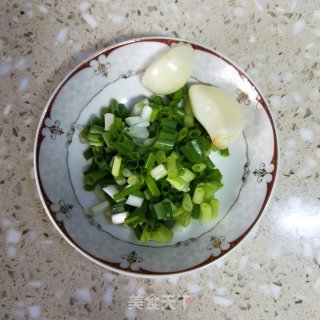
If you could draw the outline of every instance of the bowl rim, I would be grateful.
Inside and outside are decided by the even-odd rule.
[[[75,66],[60,82],[49,98],[40,117],[35,137],[33,158],[36,186],[42,204],[48,217],[62,237],[77,251],[89,260],[106,269],[123,275],[141,278],[166,278],[170,276],[185,275],[211,266],[219,260],[225,257],[237,247],[239,246],[261,219],[270,203],[278,182],[280,154],[280,149],[277,129],[275,123],[269,104],[259,88],[253,81],[248,74],[244,71],[231,59],[222,54],[217,50],[197,42],[181,38],[162,36],[148,36],[134,38],[111,45],[96,52]],[[267,190],[265,199],[259,212],[254,220],[251,224],[241,236],[232,242],[230,248],[213,261],[209,261],[210,257],[206,260],[194,266],[179,271],[167,272],[153,272],[142,269],[135,271],[130,269],[126,270],[111,265],[93,256],[77,244],[62,230],[53,217],[48,207],[43,194],[43,187],[40,180],[38,157],[41,143],[44,138],[41,134],[42,127],[46,116],[59,92],[72,76],[85,67],[91,60],[96,58],[106,52],[110,52],[123,46],[135,43],[153,41],[161,41],[165,43],[180,42],[190,43],[194,47],[199,47],[210,53],[214,53],[223,59],[226,63],[230,64],[241,74],[245,76],[258,93],[261,98],[261,103],[267,114],[272,128],[274,143],[274,153],[271,162],[274,166],[272,174],[273,177],[271,187],[267,182]]]

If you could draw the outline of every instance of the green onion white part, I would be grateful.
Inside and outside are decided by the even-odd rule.
[[[128,126],[132,126],[142,122],[142,120],[140,116],[133,116],[131,117],[127,117],[125,120],[125,121]]]
[[[150,119],[151,113],[152,115],[153,109],[149,106],[144,106],[144,108],[143,108],[140,116],[142,120],[143,119],[145,121],[149,121]]]
[[[114,198],[114,195],[120,191],[118,186],[116,185],[110,185],[108,186],[103,188],[103,191],[107,193],[111,198]],[[119,202],[123,200],[124,199],[119,199],[119,200],[115,202]]]
[[[133,108],[130,114],[132,116],[138,116],[140,115],[142,110],[144,106],[149,104],[149,100],[147,98],[143,98],[143,99],[136,103]]]
[[[109,131],[111,126],[114,122],[115,117],[114,114],[110,113],[106,113],[104,116],[105,127],[105,131]]]
[[[162,164],[161,164],[157,166],[150,171],[151,176],[156,180],[158,180],[166,176],[168,173],[164,165]]]
[[[128,128],[128,134],[129,136],[141,139],[145,139],[149,137],[149,132],[146,128],[142,127],[132,126]]]
[[[131,206],[138,207],[136,208],[140,208],[144,200],[142,197],[140,197],[133,195],[129,195],[125,203]]]
[[[112,223],[115,224],[123,224],[125,220],[129,215],[129,213],[130,212],[126,211],[121,213],[115,214],[114,213],[111,217]]]
[[[150,126],[150,122],[148,121],[146,121],[142,120],[141,122],[136,124],[135,126],[138,127],[149,127]]]

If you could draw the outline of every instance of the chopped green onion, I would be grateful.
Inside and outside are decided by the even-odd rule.
[[[157,166],[150,171],[151,176],[156,180],[158,180],[166,176],[167,176],[168,172],[163,164],[161,164]]]
[[[150,106],[144,106],[142,110],[140,115],[141,119],[145,120],[143,121],[148,121],[148,123],[152,114],[153,110]]]
[[[185,193],[183,197],[182,204],[183,209],[187,211],[192,211],[193,207],[192,199],[191,198],[189,194],[187,193]]]
[[[188,130],[187,127],[183,127],[179,132],[177,136],[177,141],[179,142],[183,140],[187,135],[188,134]]]
[[[93,153],[92,148],[88,148],[90,149],[85,150],[83,153],[84,158],[87,160],[88,160],[93,157]]]
[[[111,220],[112,218],[112,223],[115,224],[123,224],[125,220],[129,215],[129,212],[127,211],[124,212],[115,214],[112,215]]]
[[[169,156],[172,157],[174,157],[176,160],[180,158],[179,152],[178,154],[176,151],[172,151]]]
[[[158,140],[162,140],[173,141],[174,143],[176,136],[176,132],[171,132],[167,130],[163,130],[159,133],[159,137]]]
[[[95,190],[94,188],[95,193],[100,201],[105,201],[106,199],[106,195],[101,186],[102,185],[96,185]]]
[[[90,208],[89,208],[88,212],[91,217],[97,216],[96,215],[104,212],[109,206],[109,202],[108,201],[104,201],[100,203]]]
[[[140,208],[144,200],[143,198],[130,194],[125,203],[128,205]]]
[[[202,222],[206,222],[204,223],[210,222],[212,214],[211,213],[211,205],[205,202],[204,202],[200,204],[200,211],[199,220]]]
[[[144,199],[145,198],[144,194],[145,193],[139,190],[136,191],[133,191],[131,194]]]
[[[114,185],[109,185],[105,187],[104,186],[103,191],[106,193],[113,199],[114,199],[114,195],[119,192],[118,186]]]
[[[153,102],[159,105],[165,105],[162,97],[160,96],[155,96],[152,98],[152,102]]]
[[[157,119],[158,113],[159,112],[157,108],[153,108],[152,114],[151,115],[149,119],[150,122],[153,122]]]
[[[194,117],[190,115],[185,115],[184,118],[184,125],[186,128],[190,128],[194,126]]]
[[[148,156],[147,161],[146,159],[145,168],[148,170],[152,170],[150,169],[154,168],[155,162],[157,158],[155,154],[154,153],[150,153]]]
[[[166,180],[170,183],[172,187],[179,191],[188,192],[190,190],[188,182],[187,182],[180,177],[176,177],[174,178],[167,178]]]
[[[118,100],[112,99],[110,103],[110,106],[112,113],[116,115],[117,117],[119,114],[119,103],[116,101]]]
[[[152,231],[150,227],[150,225],[146,224],[145,225],[143,231],[141,235],[140,240],[143,243],[148,243],[150,240]]]
[[[172,230],[171,230],[162,224],[160,224],[158,228],[152,232],[149,238],[149,240],[155,241],[157,242],[168,243],[172,240],[173,236],[173,234]]]
[[[111,126],[114,122],[115,118],[114,114],[110,113],[106,113],[105,115],[104,113],[104,118],[105,126],[104,130],[107,131],[109,131]]]
[[[80,141],[90,144],[88,149],[82,153],[84,158],[91,163],[84,173],[84,190],[95,191],[101,203],[90,209],[89,213],[93,216],[101,211],[106,219],[116,224],[124,223],[133,229],[138,239],[143,243],[154,241],[169,243],[172,239],[173,234],[171,229],[177,224],[187,227],[192,219],[198,219],[202,222],[208,222],[218,216],[218,201],[214,196],[216,191],[223,186],[221,173],[214,165],[208,156],[212,149],[217,151],[209,135],[193,115],[188,92],[188,86],[186,85],[177,91],[164,97],[156,96],[149,98],[144,98],[136,103],[130,113],[124,104],[112,99],[108,107],[101,108],[100,117],[93,118],[81,132]],[[227,148],[218,152],[223,156],[227,156],[230,152]]]
[[[200,205],[196,204],[194,204],[193,207],[191,214],[192,218],[195,219],[199,219],[200,211]]]
[[[128,135],[132,137],[143,139],[145,139],[149,137],[149,133],[148,129],[144,127],[132,126],[128,128]]]
[[[197,186],[195,189],[192,200],[195,204],[201,204],[203,202],[205,194],[205,188],[201,186]]]
[[[221,155],[221,156],[226,157],[228,157],[230,155],[229,150],[228,148],[224,149],[220,149],[219,151]]]
[[[135,151],[134,152],[133,151],[131,155],[132,159],[137,160],[141,157],[140,156],[139,152]]]
[[[205,163],[197,163],[192,166],[192,170],[195,172],[202,172],[204,169],[205,171],[206,165]]]
[[[183,109],[181,108],[177,108],[173,109],[173,118],[177,119],[179,122],[184,119],[185,115],[185,113]]]
[[[114,185],[115,184],[115,180],[113,176],[109,174],[107,175],[100,180],[99,181],[99,186],[100,184],[103,189],[106,186],[110,185]]]
[[[125,211],[125,202],[123,201],[119,202],[117,202],[112,204],[111,209],[111,213],[114,214],[120,213]]]
[[[103,124],[100,118],[98,117],[93,117],[89,122],[89,126],[90,126],[94,124],[102,125]]]
[[[190,140],[183,146],[180,149],[186,158],[192,163],[198,163],[203,161],[204,155],[202,150],[200,146],[196,140]]]
[[[155,148],[163,150],[172,150],[174,146],[174,140],[167,140],[163,139],[159,139],[155,141],[154,146]]]
[[[190,170],[186,168],[183,168],[181,171],[179,170],[178,174],[180,178],[187,182],[188,183],[195,179],[196,177],[196,175]]]
[[[142,206],[141,208],[136,209],[132,212],[131,212],[127,218],[126,218],[124,223],[130,226],[135,227],[139,224],[144,223],[146,220],[145,211],[146,213],[146,206]]]
[[[171,129],[176,129],[176,127],[178,123],[177,121],[169,119],[161,119],[160,124],[161,125],[165,127],[167,127]]]
[[[122,171],[122,175],[125,177],[130,177],[132,174],[131,170],[127,168],[124,168]]]
[[[171,219],[172,215],[172,209],[170,203],[161,201],[155,204],[153,204],[153,209],[159,221],[160,220],[166,220]]]
[[[125,121],[129,127],[130,126],[136,125],[142,122],[142,120],[140,116],[131,116],[133,117],[129,117],[125,119]]]
[[[211,218],[213,219],[217,217],[218,215],[218,211],[219,201],[217,199],[213,199],[210,201],[211,209]]]
[[[101,135],[94,134],[90,133],[88,133],[86,139],[92,147],[93,146],[103,146],[103,142],[101,140]]]
[[[141,184],[145,183],[144,182],[144,180],[142,176],[140,175],[131,175],[127,180],[130,185]]]
[[[146,175],[145,181],[147,185],[148,189],[154,198],[155,197],[160,196],[161,194],[159,189],[157,185],[155,180],[149,175],[147,177]]]
[[[136,103],[133,108],[130,114],[133,116],[138,116],[140,115],[142,110],[144,107],[144,106],[149,104],[149,100],[147,98],[143,98],[143,99]]]
[[[153,196],[149,189],[146,189],[144,192],[144,196],[146,200],[149,200],[153,198]]]
[[[115,178],[115,182],[119,185],[122,186],[126,184],[127,182],[127,180],[122,176],[123,177],[119,177]]]
[[[103,147],[93,146],[92,145],[92,149],[91,147],[94,157],[95,164],[96,163],[98,164],[106,161],[104,161],[104,156]]]
[[[130,186],[115,194],[114,195],[113,197],[115,201],[117,201],[127,196],[133,192],[131,191],[135,191],[140,190],[141,186],[141,184],[137,184]]]
[[[212,199],[215,193],[218,189],[217,185],[213,182],[214,183],[206,183],[205,186],[205,192],[204,201],[208,201]]]
[[[171,201],[169,200],[171,199],[166,198],[162,201],[165,202],[166,202],[170,203],[171,207],[172,212],[173,211],[177,210],[177,206]]]
[[[195,129],[188,132],[188,138],[189,136],[192,140],[193,139],[197,138],[201,136],[201,131],[197,129]],[[201,148],[201,145],[200,146]]]
[[[220,150],[218,147],[213,144],[211,146],[211,151],[215,152]]]
[[[100,134],[104,133],[105,129],[104,131],[104,127],[101,126],[96,124],[94,124],[90,126],[89,133],[94,134]]]
[[[202,136],[200,136],[196,139],[202,149],[207,152],[210,151],[210,150],[212,143],[210,138],[206,138]]]
[[[112,214],[110,207],[108,207],[104,212],[105,219],[106,219],[109,224],[110,222],[110,221]]]
[[[157,163],[159,164],[167,162],[166,161],[166,155],[164,151],[163,150],[159,150],[156,154]]]
[[[171,178],[175,178],[178,174],[177,161],[176,157],[170,155],[166,160],[167,167],[168,173],[168,177]]]
[[[177,208],[177,209],[173,211],[172,215],[174,219],[177,218],[177,217],[185,212],[185,209],[182,207],[181,207]]]
[[[193,113],[190,100],[188,96],[184,101],[183,105],[186,116],[187,115],[193,116]]]
[[[186,227],[190,224],[191,218],[191,213],[186,211],[183,212],[183,213],[175,218],[176,223],[177,223],[185,227]]]
[[[102,136],[103,139],[108,148],[112,148],[113,144],[112,133],[111,135],[110,131],[103,133]]]
[[[108,174],[103,170],[99,169],[94,171],[93,171],[85,175],[85,182],[90,185],[95,186],[98,182],[100,180]]]
[[[118,177],[120,173],[120,170],[122,159],[120,156],[116,156],[112,159],[114,159],[113,163],[112,170],[111,172],[114,177]]]
[[[128,137],[122,134],[113,142],[112,147],[122,155],[125,156],[128,154],[132,153],[135,147],[135,145],[132,140]]]

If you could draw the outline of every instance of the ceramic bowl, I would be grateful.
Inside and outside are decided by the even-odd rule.
[[[184,273],[204,267],[214,262],[236,247],[244,238],[257,222],[265,209],[274,187],[278,166],[278,145],[275,127],[268,105],[261,93],[247,75],[228,59],[216,51],[201,45],[190,42],[194,49],[195,57],[195,65],[190,81],[210,84],[225,89],[238,100],[246,115],[246,124],[243,134],[230,147],[230,155],[227,159],[212,153],[211,157],[222,173],[224,186],[216,195],[220,202],[218,218],[209,224],[203,225],[194,219],[188,228],[178,230],[170,244],[150,243],[146,245],[139,243],[129,228],[108,223],[102,215],[93,218],[88,215],[88,208],[99,202],[94,193],[84,191],[82,179],[83,169],[88,165],[81,153],[88,147],[79,141],[79,133],[90,117],[98,115],[101,107],[106,106],[113,97],[129,107],[143,95],[150,96],[150,92],[141,85],[141,75],[148,65],[157,57],[167,50],[170,45],[184,40],[154,37],[137,39],[114,45],[97,53],[80,64],[62,81],[49,100],[39,123],[35,145],[36,182],[44,208],[53,224],[70,245],[93,262],[116,272],[144,277],[153,277]]]

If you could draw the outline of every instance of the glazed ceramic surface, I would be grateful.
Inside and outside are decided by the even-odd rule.
[[[150,62],[167,50],[171,44],[178,43],[179,39],[161,38],[142,38],[115,45],[96,54],[81,64],[71,72],[59,86],[49,101],[39,125],[35,149],[36,177],[43,204],[51,220],[66,240],[79,251],[92,260],[106,267],[119,272],[135,273],[146,276],[160,275],[185,272],[208,264],[218,259],[236,246],[250,230],[260,217],[270,197],[276,178],[278,158],[278,147],[274,124],[268,107],[263,97],[251,80],[235,65],[219,53],[197,44],[192,43],[195,56],[195,63],[190,83],[205,83],[225,89],[238,100],[245,113],[246,125],[243,134],[230,147],[230,157],[226,158],[215,153],[211,153],[212,160],[222,173],[224,186],[217,194],[220,204],[218,218],[207,225],[195,220],[186,228],[177,228],[171,243],[163,245],[152,242],[145,245],[139,243],[131,229],[123,225],[115,225],[108,223],[102,214],[93,218],[88,215],[88,209],[99,202],[94,192],[86,192],[83,188],[83,172],[88,165],[82,154],[88,146],[80,142],[79,134],[90,118],[99,114],[99,110],[108,104],[112,99],[116,99],[130,108],[142,96],[153,95],[141,85],[141,75]]]

